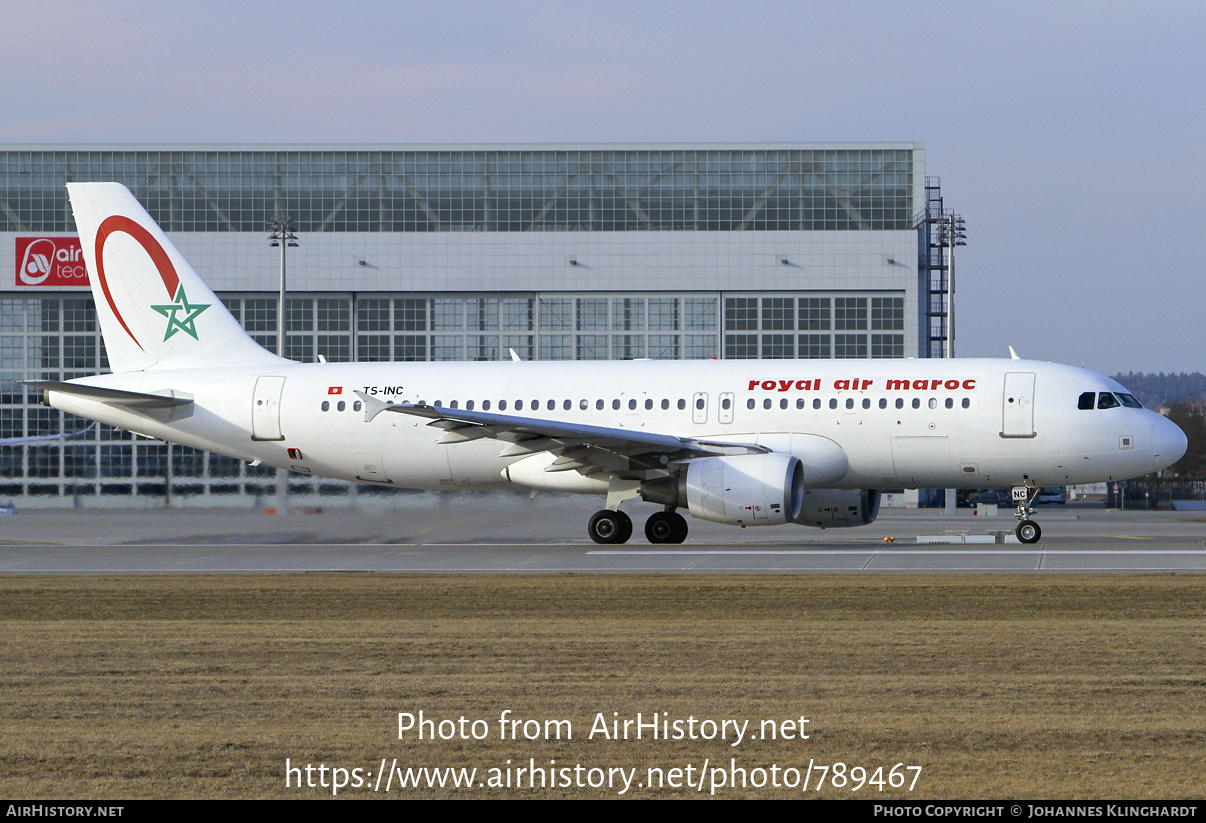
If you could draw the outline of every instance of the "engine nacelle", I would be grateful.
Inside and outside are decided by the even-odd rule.
[[[801,514],[792,521],[801,525],[825,528],[861,526],[871,524],[878,515],[881,491],[877,490],[850,490],[822,489],[804,491]]]
[[[645,501],[686,508],[695,518],[733,525],[751,526],[784,524],[800,517],[804,490],[804,471],[800,460],[792,455],[768,453],[692,459],[678,476],[654,479],[643,484],[640,495]]]

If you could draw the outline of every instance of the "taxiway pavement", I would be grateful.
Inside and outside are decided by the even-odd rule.
[[[393,505],[269,515],[257,510],[203,509],[103,509],[29,510],[0,519],[0,574],[81,574],[376,572],[478,573],[707,572],[1206,572],[1206,517],[1199,513],[1109,511],[1097,506],[1041,507],[1036,517],[1044,532],[1038,544],[918,544],[918,535],[984,535],[1013,529],[1012,512],[985,519],[962,509],[949,518],[939,510],[884,510],[874,524],[862,528],[821,530],[791,526],[741,529],[689,519],[692,534],[683,545],[652,545],[643,540],[642,523],[654,506],[625,505],[636,525],[633,540],[622,546],[597,546],[585,536],[585,522],[593,510],[589,498],[545,494],[530,503],[525,496],[499,494],[425,495],[403,498]]]

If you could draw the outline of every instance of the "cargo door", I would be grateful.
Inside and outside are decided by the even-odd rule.
[[[945,487],[952,482],[957,473],[952,470],[951,447],[947,436],[892,436],[892,452],[895,476],[904,488],[930,488]]]
[[[376,453],[355,453],[354,458],[356,470],[356,476],[358,480],[373,482],[387,483],[391,482],[387,475],[382,456]]]

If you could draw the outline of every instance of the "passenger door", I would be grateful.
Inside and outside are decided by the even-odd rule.
[[[1035,373],[1006,373],[1002,400],[1003,418],[1001,436],[1011,438],[1027,438],[1036,436],[1033,425],[1034,415],[1033,405],[1034,401]]]

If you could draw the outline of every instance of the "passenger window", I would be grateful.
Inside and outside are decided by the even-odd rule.
[[[788,407],[789,403],[786,398],[782,398],[780,402],[780,408],[786,410]]]
[[[854,409],[854,402],[853,398],[847,398],[846,403],[846,409]]]
[[[504,400],[500,400],[498,406],[500,411],[505,411],[507,408],[507,402],[504,398]]]
[[[913,398],[911,405],[913,409],[920,409],[920,398]]]
[[[836,398],[832,398],[830,401],[829,406],[830,409],[836,409],[838,406],[838,402]]]
[[[963,398],[961,404],[964,409],[970,408],[970,398]]]
[[[871,402],[869,398],[864,398],[862,404],[862,409],[869,409],[871,406]]]
[[[338,401],[337,405],[336,407],[337,411],[341,412],[345,411],[346,407],[345,401]]]
[[[330,407],[329,401],[323,401],[321,405],[321,411],[325,412],[329,411]]]
[[[475,401],[469,399],[466,403],[466,409],[472,411],[475,407]]]
[[[516,400],[514,406],[516,411],[523,411],[523,400]]]
[[[755,399],[751,398],[747,400],[747,408],[751,410],[755,409],[756,405]]]
[[[454,400],[450,402],[450,408],[455,409],[459,409],[459,401]],[[356,404],[356,410],[359,410],[359,403]]]
[[[1111,392],[1102,392],[1099,394],[1098,409],[1106,409],[1118,407],[1121,405]]]
[[[357,412],[361,411],[362,407],[361,401],[355,401],[353,405],[353,410]]]
[[[928,406],[931,410],[937,408],[937,402],[936,398],[930,398],[928,402]]]
[[[637,407],[637,401],[634,399],[630,399],[628,406],[629,410],[635,410]]]
[[[820,409],[822,405],[822,401],[818,398],[815,398],[813,402],[813,409]]]
[[[686,403],[685,399],[680,398],[677,403],[678,410],[684,410],[686,407]]]
[[[621,401],[618,399],[614,399],[612,402],[612,406],[613,410],[620,410]]]
[[[664,398],[661,402],[661,410],[668,410],[670,405],[669,400]]]
[[[725,396],[722,400],[721,405],[723,410],[729,410],[731,406],[731,399]]]
[[[483,411],[489,411],[491,407],[491,400],[483,400],[482,407]]]
[[[646,399],[645,404],[645,410],[653,410],[653,403],[652,399]]]
[[[705,406],[705,402],[703,398],[696,398],[695,405],[695,409],[702,410]]]
[[[596,410],[603,410],[605,403],[603,399],[596,399]]]
[[[887,409],[887,398],[880,398],[879,403],[879,409]]]
[[[945,408],[950,409],[954,408],[954,403],[953,398],[949,397],[945,399]]]
[[[805,402],[803,398],[799,398],[796,402],[796,408],[799,410],[803,410],[805,407]]]
[[[764,400],[764,404],[763,405],[764,409],[770,409],[772,405],[772,400],[768,398]]]
[[[1085,392],[1080,394],[1078,401],[1078,410],[1091,410],[1094,408],[1095,400],[1095,392]]]
[[[903,398],[897,398],[895,402],[895,407],[898,409],[902,409],[904,406],[904,402]]]

